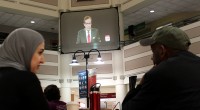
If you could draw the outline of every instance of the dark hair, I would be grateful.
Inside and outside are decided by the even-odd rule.
[[[61,98],[60,93],[60,92],[59,88],[55,85],[51,84],[53,85],[48,85],[44,90],[44,94],[48,101],[56,100],[60,100],[60,96]]]

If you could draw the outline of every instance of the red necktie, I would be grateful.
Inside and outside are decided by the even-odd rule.
[[[89,44],[91,42],[90,35],[90,31],[88,29],[88,34],[87,39]]]

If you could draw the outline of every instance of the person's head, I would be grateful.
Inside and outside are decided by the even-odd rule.
[[[153,34],[151,38],[142,39],[140,42],[141,45],[144,46],[151,46],[151,49],[153,53],[152,59],[154,64],[157,65],[161,62],[176,54],[178,52],[183,51],[187,51],[189,49],[190,41],[190,40],[186,33],[180,29],[176,27],[170,26],[166,26],[168,27],[164,27],[158,30]]]
[[[91,29],[92,22],[92,18],[89,16],[85,16],[84,19],[83,24],[86,30],[87,29]]]
[[[47,100],[49,101],[56,100],[60,100],[60,96],[61,98],[59,88],[55,85],[51,84],[53,85],[48,85],[44,90],[44,94]]]
[[[25,28],[18,28],[11,32],[6,39],[5,39],[0,48],[0,67],[13,67],[20,70],[25,70],[30,71],[34,73],[39,69],[39,65],[42,63],[44,63],[44,58],[43,54],[44,48],[44,39],[41,34],[31,29]]]

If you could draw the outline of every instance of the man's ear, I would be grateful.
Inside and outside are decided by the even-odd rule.
[[[165,59],[168,55],[167,54],[167,50],[164,45],[160,45],[160,55],[161,59]]]

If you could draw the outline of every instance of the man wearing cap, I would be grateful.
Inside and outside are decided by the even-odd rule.
[[[140,85],[140,90],[133,95],[125,96],[130,98],[124,102],[123,101],[122,108],[124,110],[200,110],[200,57],[199,57],[188,51],[190,43],[190,39],[185,32],[178,28],[169,26],[163,28],[156,31],[151,38],[144,39],[139,42],[143,46],[150,46],[153,54],[152,59],[155,66],[150,70],[143,76],[143,80]],[[127,95],[132,94],[128,93]],[[132,92],[131,90],[128,92]]]

